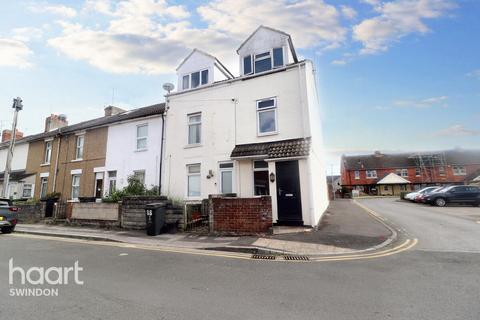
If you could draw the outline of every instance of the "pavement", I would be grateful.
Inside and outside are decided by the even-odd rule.
[[[399,229],[420,240],[418,245],[401,253],[373,259],[292,263],[277,263],[261,260],[230,259],[219,256],[192,255],[173,252],[157,252],[131,247],[120,243],[43,237],[27,234],[0,234],[0,319],[102,319],[107,320],[142,319],[239,319],[269,319],[396,320],[480,320],[480,254],[478,245],[480,225],[475,221],[480,213],[479,208],[435,208],[387,199],[357,200]],[[8,262],[11,257],[15,266],[26,267],[72,266],[76,260],[83,269],[80,275],[83,285],[59,285],[59,295],[55,297],[22,297],[9,295],[11,289],[22,287],[17,281],[12,285],[8,284]]]
[[[318,229],[275,227],[273,235],[232,237],[202,235],[190,233],[163,234],[153,237],[147,236],[144,231],[109,230],[105,229],[81,227],[73,227],[66,225],[29,224],[18,224],[15,230],[20,233],[102,241],[109,241],[147,246],[159,246],[168,248],[185,249],[249,252],[256,252],[316,256],[342,254],[353,254],[365,251],[379,249],[390,244],[395,239],[396,235],[390,227],[350,200],[338,200],[332,202],[325,214]]]

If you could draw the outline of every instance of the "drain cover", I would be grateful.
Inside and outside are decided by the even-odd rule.
[[[286,260],[295,261],[309,261],[309,257],[308,256],[292,255],[284,255],[284,259]]]
[[[252,257],[252,259],[258,259],[271,260],[275,260],[276,258],[276,256],[274,255],[269,255],[257,254],[253,254]]]

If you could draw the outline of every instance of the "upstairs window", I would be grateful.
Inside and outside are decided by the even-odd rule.
[[[200,71],[194,72],[190,74],[184,75],[182,78],[182,89],[184,90],[196,88],[202,85],[205,85],[209,83],[209,71],[208,69]]]
[[[272,61],[271,57],[270,52],[266,52],[261,54],[255,55],[255,73],[258,73],[270,70],[272,69]]]
[[[366,170],[366,178],[369,179],[375,179],[377,178],[377,174],[376,170]]]
[[[418,167],[416,167],[415,170],[415,175],[418,176],[416,177],[421,176],[421,169]]]
[[[283,47],[274,48],[270,51],[254,55],[248,55],[243,58],[243,74],[246,75],[253,73],[259,73],[267,71],[276,68],[281,67],[285,65],[284,60],[283,51]]]
[[[276,67],[280,67],[284,65],[283,58],[283,48],[274,48],[273,51],[273,66]]]
[[[356,170],[354,174],[355,174],[355,179],[358,180],[360,179],[360,171]]]
[[[277,99],[273,98],[266,99],[257,101],[257,131],[258,135],[262,135],[273,134],[277,132],[277,113],[276,100]]]
[[[49,164],[51,160],[52,148],[52,141],[48,141],[45,143],[44,160],[44,164]]]
[[[141,125],[137,126],[136,143],[136,149],[139,150],[143,150],[147,149],[148,133],[148,124],[143,124],[145,125]]]
[[[453,174],[457,176],[462,175],[466,175],[466,168],[463,166],[453,166]]]
[[[78,135],[76,139],[76,158],[74,159],[83,159],[84,138],[84,135]]]
[[[397,169],[396,172],[396,174],[402,177],[408,177],[408,169]]]
[[[439,173],[439,175],[444,176],[445,174],[445,168],[444,166],[440,166],[438,169]]]
[[[251,55],[249,55],[243,58],[243,70],[244,75],[247,75],[252,73],[253,72],[252,63],[252,59]]]
[[[201,142],[201,115],[202,114],[198,113],[196,114],[192,114],[187,116],[188,118],[188,143],[189,145],[193,145],[200,144]]]

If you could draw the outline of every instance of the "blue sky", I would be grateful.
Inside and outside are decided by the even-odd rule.
[[[480,1],[420,0],[357,0],[345,1],[323,0],[246,0],[176,1],[158,0],[14,1],[0,0],[2,16],[0,22],[0,126],[8,127],[11,120],[11,101],[14,96],[23,97],[25,109],[20,116],[19,128],[28,134],[40,132],[43,128],[43,119],[51,113],[65,113],[71,123],[102,116],[103,107],[112,103],[127,108],[139,107],[163,101],[162,83],[175,81],[174,69],[191,48],[197,47],[217,56],[237,75],[235,49],[260,23],[291,33],[299,55],[316,62],[325,143],[328,153],[327,161],[337,172],[341,153],[362,153],[374,150],[393,151],[480,147],[480,18]]]

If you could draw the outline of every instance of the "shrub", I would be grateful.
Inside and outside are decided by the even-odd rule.
[[[153,186],[149,189],[134,176],[132,175],[127,178],[128,184],[127,186],[120,190],[117,190],[113,192],[107,197],[101,200],[105,202],[109,203],[121,201],[124,197],[129,196],[147,196],[158,195],[159,187],[157,186]]]

